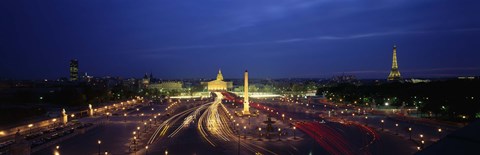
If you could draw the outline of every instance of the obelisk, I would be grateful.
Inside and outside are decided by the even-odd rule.
[[[245,70],[244,77],[244,101],[243,103],[244,107],[243,111],[243,115],[250,115],[249,108],[249,100],[248,87],[249,89],[248,82],[248,72],[249,71]]]

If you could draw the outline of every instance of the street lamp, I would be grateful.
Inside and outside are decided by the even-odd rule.
[[[438,129],[439,137],[439,141],[441,139],[441,135],[442,129],[440,128]]]
[[[296,139],[296,135],[295,132],[296,128],[297,127],[293,126],[293,131],[294,139]]]
[[[365,116],[365,125],[368,126],[368,122],[367,119],[368,121],[368,116]]]
[[[53,123],[52,127],[55,127],[55,124],[57,120],[55,117],[52,121],[53,121]]]
[[[28,127],[31,135],[32,132],[32,129],[31,129],[34,125],[33,124],[29,124]]]
[[[395,124],[396,128],[395,131],[396,129],[396,135],[398,135],[398,123]]]
[[[168,150],[165,150],[165,155],[168,155]]]
[[[244,131],[244,139],[246,139],[246,126],[243,127]]]
[[[382,118],[381,122],[382,126],[382,132],[384,129],[384,120]]]
[[[100,155],[100,152],[101,140],[99,140],[97,141],[98,145],[98,154]]]
[[[260,142],[261,139],[261,135],[262,137],[261,133],[261,129],[262,130],[260,126],[258,129],[259,133],[259,137],[258,139]]]
[[[127,114],[125,112],[124,114],[124,122],[126,122],[126,118]]]
[[[145,154],[146,155],[148,154],[148,146],[149,145],[145,146],[146,151]]]
[[[282,140],[280,139],[281,133],[281,128],[278,128],[278,141]]]
[[[108,151],[104,151],[106,152],[103,154],[108,155]]]
[[[137,137],[135,136],[133,137],[134,143],[134,151],[136,151],[137,146],[137,142],[136,141]]]
[[[411,136],[412,132],[412,128],[410,127],[408,128],[409,134],[409,139],[411,140],[412,139]]]
[[[240,130],[239,125],[239,123],[237,123],[236,126],[238,129],[238,130]],[[240,134],[239,135],[241,134],[238,132],[240,131],[236,132]]]
[[[147,130],[147,124],[148,123],[144,122],[144,130],[145,134]]]

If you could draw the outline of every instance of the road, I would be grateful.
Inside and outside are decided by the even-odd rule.
[[[242,105],[229,94],[216,92],[213,99],[183,99],[161,104],[145,105],[128,113],[127,116],[111,116],[97,127],[84,133],[37,152],[34,154],[51,154],[56,151],[61,154],[80,154],[84,155],[108,152],[110,154],[163,154],[167,153],[172,154],[253,154],[257,153],[266,154],[413,154],[416,150],[416,143],[401,134],[397,135],[393,134],[395,120],[373,115],[367,115],[371,121],[367,127],[359,115],[355,116],[345,110],[343,115],[333,115],[331,110],[342,111],[337,107],[329,107],[325,104],[307,104],[292,102],[292,99],[284,98],[279,98],[267,100],[257,100],[251,103],[251,111],[258,115],[250,117],[241,117],[234,114],[241,110]],[[269,116],[273,117],[273,131],[266,132],[267,124],[263,123]],[[375,122],[384,118],[384,131],[380,130]],[[419,125],[417,130],[423,130]],[[399,125],[407,125],[400,122]],[[60,148],[56,149],[57,144]]]

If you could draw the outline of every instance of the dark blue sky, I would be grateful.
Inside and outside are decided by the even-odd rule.
[[[264,0],[71,0],[34,0],[28,1],[6,0],[0,2],[0,78],[13,78],[30,79],[67,77],[69,60],[73,58],[79,59],[80,71],[96,76],[109,75],[127,77],[140,77],[146,72],[152,72],[156,77],[167,78],[214,77],[218,69],[222,69],[226,78],[240,78],[244,69],[248,68],[252,76],[261,78],[296,77],[329,77],[342,74],[354,74],[362,78],[386,78],[390,69],[393,43],[398,44],[398,58],[400,71],[404,77],[438,77],[464,75],[480,75],[480,52],[477,47],[480,43],[480,1],[474,0]]]

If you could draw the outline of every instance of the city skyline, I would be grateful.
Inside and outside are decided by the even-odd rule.
[[[476,59],[480,54],[475,47],[480,33],[480,20],[475,16],[480,13],[476,7],[480,2],[426,1],[390,1],[386,2],[362,1],[269,1],[264,2],[248,1],[242,2],[208,1],[200,3],[193,1],[171,2],[106,2],[52,1],[39,3],[1,2],[5,8],[1,9],[0,37],[2,56],[0,60],[0,79],[53,79],[61,77],[68,77],[68,64],[71,59],[79,59],[79,74],[86,72],[95,76],[141,77],[145,72],[152,72],[156,77],[168,79],[191,78],[206,78],[220,68],[225,70],[225,75],[232,78],[242,78],[241,71],[250,67],[254,78],[327,78],[337,75],[348,74],[363,78],[383,79],[387,77],[391,67],[391,46],[397,43],[399,66],[403,77],[433,78],[463,76],[478,76],[480,72],[480,65]],[[235,61],[244,58],[247,61]]]

